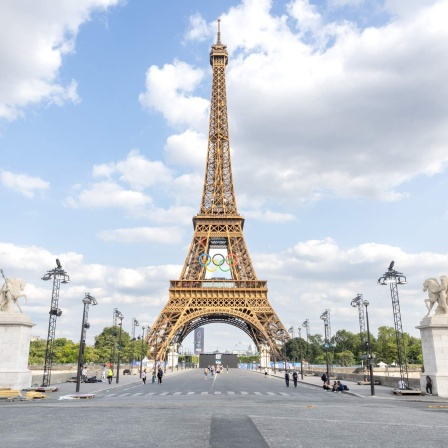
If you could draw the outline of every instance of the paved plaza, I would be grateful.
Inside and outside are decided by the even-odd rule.
[[[377,396],[370,397],[370,387],[347,382],[350,393],[323,392],[319,377],[307,377],[294,388],[292,380],[288,389],[282,378],[236,369],[205,380],[201,369],[166,373],[162,384],[142,384],[136,376],[120,377],[120,385],[103,383],[81,385],[81,393],[96,393],[95,398],[87,400],[58,400],[62,396],[73,393],[76,385],[68,383],[62,384],[60,391],[51,393],[49,399],[30,402],[0,402],[0,429],[2,436],[2,446],[15,447],[32,446],[36,448],[57,446],[64,447],[171,447],[176,446],[201,447],[358,447],[445,447],[448,434],[448,400],[429,396],[399,397],[392,394],[389,388],[376,386]]]

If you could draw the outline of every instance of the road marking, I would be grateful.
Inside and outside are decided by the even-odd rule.
[[[276,394],[272,392],[267,392],[268,395],[275,396]]]
[[[112,397],[118,395],[116,394],[108,394],[103,397],[107,398]]]
[[[170,394],[169,393],[169,392],[163,392],[158,395],[163,396]]]
[[[187,395],[191,395],[195,394],[195,392],[188,392]]]
[[[177,392],[173,393],[173,395],[180,395],[183,393],[181,392]]]
[[[208,395],[208,392],[201,392],[201,395]]]
[[[259,396],[263,394],[259,392],[254,392],[254,396],[255,395]]]
[[[141,392],[137,393],[135,393],[131,396],[139,396],[144,394]]]
[[[280,392],[280,395],[286,396],[290,396],[289,395],[288,393]]]
[[[242,391],[241,394],[242,395],[248,395],[248,392],[246,392]]]
[[[221,394],[221,391],[215,391],[214,394]]]
[[[125,394],[121,394],[120,397],[128,396],[132,394],[130,393],[123,393]]]
[[[148,393],[145,395],[149,396],[154,395],[157,393],[153,392]]]
[[[230,395],[235,395],[235,392],[231,391],[226,392]]]

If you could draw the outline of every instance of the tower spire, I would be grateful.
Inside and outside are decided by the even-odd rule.
[[[217,40],[217,44],[221,44],[221,39],[220,41],[221,36],[220,29],[220,23],[221,19],[218,19],[218,27]]]

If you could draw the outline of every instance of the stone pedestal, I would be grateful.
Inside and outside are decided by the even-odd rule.
[[[271,366],[270,361],[270,350],[269,346],[265,345],[261,345],[260,348],[260,366],[262,369],[266,368],[270,369]]]
[[[23,314],[9,313],[0,313],[0,388],[23,389],[31,386],[32,377],[32,373],[28,368],[28,363],[30,346],[31,330],[34,325],[31,321],[29,317]]]
[[[420,330],[424,363],[424,372],[421,378],[421,387],[422,391],[426,391],[426,376],[429,375],[432,380],[432,385],[433,395],[437,395],[443,397],[448,397],[448,316],[435,316],[422,318],[420,326],[416,327]]]
[[[167,360],[168,361],[167,365],[167,369],[174,369],[178,364],[179,353],[178,352],[178,348],[177,344],[172,344],[174,345],[170,345]]]

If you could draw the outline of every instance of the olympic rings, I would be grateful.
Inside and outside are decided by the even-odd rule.
[[[207,271],[211,272],[215,272],[219,268],[223,272],[228,272],[232,266],[234,266],[238,261],[238,256],[235,254],[228,254],[226,257],[220,253],[216,254],[212,257],[208,253],[203,253],[198,257],[198,261],[201,266],[205,267]],[[225,263],[228,267],[227,269],[222,269]],[[211,263],[215,267],[208,268]],[[216,257],[222,257],[219,259]]]

